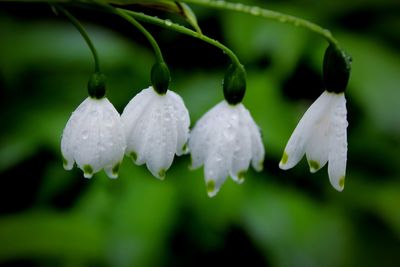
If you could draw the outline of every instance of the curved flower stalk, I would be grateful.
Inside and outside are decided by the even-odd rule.
[[[135,163],[139,165],[146,163],[147,167],[154,176],[160,179],[164,179],[166,172],[170,167],[173,161],[175,154],[179,156],[187,152],[186,147],[189,131],[190,120],[188,111],[181,97],[175,93],[169,90],[164,94],[158,94],[151,86],[143,90],[132,99],[125,108],[121,116],[127,140],[127,144],[126,155],[130,156]]]
[[[251,162],[254,169],[261,171],[263,167],[263,161],[265,152],[260,132],[249,112],[241,103],[235,105],[231,105],[224,100],[218,104],[205,114],[196,124],[189,138],[189,149],[191,153],[192,163],[192,168],[197,168],[204,164],[205,179],[207,188],[208,195],[211,197],[215,196],[226,179],[229,175],[236,182],[240,184],[244,181],[244,175],[248,168]]]
[[[281,169],[285,170],[291,168],[297,164],[305,153],[309,164],[310,172],[314,173],[324,166],[328,161],[328,173],[331,185],[338,191],[342,191],[344,187],[347,156],[347,128],[348,124],[346,118],[347,114],[345,97],[343,92],[339,93],[324,91],[320,97],[315,101],[305,113],[292,134],[287,144],[282,158],[279,165]]]
[[[62,137],[61,144],[64,166],[65,170],[72,170],[75,161],[79,168],[83,170],[85,178],[91,178],[93,174],[104,168],[107,175],[111,178],[117,178],[119,166],[123,158],[126,146],[125,138],[122,125],[119,114],[106,97],[99,99],[89,97],[84,100],[72,114],[65,127]]]

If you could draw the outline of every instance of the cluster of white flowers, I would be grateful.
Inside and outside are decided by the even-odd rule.
[[[197,168],[204,164],[207,188],[209,196],[214,196],[227,177],[231,176],[234,181],[241,183],[251,162],[254,168],[260,171],[263,164],[264,150],[259,129],[251,117],[249,112],[242,104],[230,105],[224,100],[204,115],[195,126],[191,133],[189,132],[190,120],[189,113],[181,97],[175,93],[169,90],[164,94],[159,94],[150,87],[143,90],[130,101],[120,117],[114,106],[105,97],[98,99],[89,97],[75,110],[67,123],[62,136],[61,147],[65,169],[71,170],[75,161],[79,168],[83,170],[85,178],[89,178],[103,168],[110,178],[116,178],[118,174],[118,168],[125,154],[130,157],[138,165],[146,164],[151,173],[159,179],[164,179],[166,172],[172,164],[175,154],[179,156],[190,151],[192,156],[192,167]]]
[[[224,100],[207,112],[189,132],[190,120],[188,111],[181,97],[169,90],[164,94],[159,94],[151,87],[143,90],[132,99],[125,108],[121,117],[106,97],[99,99],[89,97],[75,110],[67,123],[62,137],[61,146],[65,169],[71,170],[75,162],[84,173],[84,177],[89,178],[103,168],[110,178],[117,178],[118,168],[125,154],[139,165],[146,164],[151,173],[159,179],[164,179],[166,172],[172,164],[175,154],[179,156],[191,152],[191,168],[197,168],[203,165],[208,196],[215,196],[228,176],[240,185],[244,180],[244,175],[251,164],[255,170],[261,171],[265,153],[260,131],[247,109],[240,103],[233,105]],[[346,129],[347,125],[344,93],[334,93],[325,91],[311,106],[303,116],[288,142],[279,166],[283,169],[289,169],[298,163],[306,153],[311,172],[315,172],[321,168],[329,161],[328,173],[332,186],[339,191],[343,190],[346,165],[347,149]]]

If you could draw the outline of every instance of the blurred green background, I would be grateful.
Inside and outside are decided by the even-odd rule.
[[[93,69],[92,57],[81,36],[64,17],[56,16],[47,4],[30,4],[0,3],[0,266],[7,266],[222,266],[400,266],[400,2],[396,0],[300,0],[272,1],[244,1],[309,19],[331,30],[346,50],[353,56],[353,70],[347,93],[349,150],[345,191],[338,193],[329,184],[326,167],[315,174],[310,174],[305,160],[287,172],[277,168],[280,157],[288,138],[306,109],[322,93],[321,64],[326,42],[307,30],[240,14],[192,6],[204,33],[221,41],[234,50],[245,65],[248,73],[248,88],[244,102],[261,128],[266,151],[264,171],[259,174],[250,169],[241,187],[229,179],[215,198],[207,198],[202,170],[188,171],[189,156],[177,157],[164,182],[154,179],[144,166],[134,166],[127,157],[123,162],[118,180],[110,180],[101,171],[90,180],[84,179],[79,169],[68,172],[62,168],[60,149],[61,133],[71,113],[86,97],[86,83]],[[149,85],[150,68],[154,62],[154,56],[147,42],[137,30],[119,18],[89,10],[73,8],[71,12],[84,24],[98,49],[103,70],[108,76],[108,97],[120,113],[135,94]],[[163,50],[172,74],[171,88],[182,96],[189,110],[193,126],[198,118],[223,98],[221,81],[228,62],[227,57],[214,47],[186,36],[148,25]],[[158,17],[180,19],[164,13],[155,12]]]

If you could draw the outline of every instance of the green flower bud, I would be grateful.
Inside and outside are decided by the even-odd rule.
[[[244,96],[246,88],[246,73],[244,67],[241,65],[237,65],[231,64],[226,71],[225,76],[223,82],[223,90],[225,99],[230,105],[235,105],[241,102]]]
[[[105,95],[106,76],[104,74],[97,72],[90,77],[90,78],[88,82],[88,92],[89,96],[93,98],[100,99],[104,97]]]
[[[163,62],[159,62],[155,64],[154,64],[151,70],[151,79],[152,85],[155,91],[159,94],[164,94],[167,92],[169,85],[171,79],[169,70],[167,65]]]
[[[352,59],[345,51],[338,48],[330,44],[325,53],[323,64],[323,77],[324,83],[326,90],[330,92],[341,93],[345,91],[350,76],[351,68],[351,63]]]

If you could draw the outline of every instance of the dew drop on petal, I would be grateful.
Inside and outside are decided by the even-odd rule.
[[[89,135],[88,130],[85,130],[83,131],[82,132],[82,139],[86,140],[86,138],[87,140]]]
[[[94,110],[90,112],[90,116],[94,117],[94,118],[98,116],[99,115],[98,111]]]

